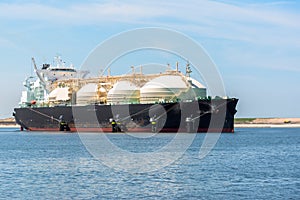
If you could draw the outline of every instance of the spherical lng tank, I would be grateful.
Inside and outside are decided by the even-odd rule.
[[[181,92],[180,99],[183,100],[188,100],[199,99],[203,99],[207,97],[207,94],[205,86],[203,85],[195,79],[194,79],[190,77],[189,80],[190,85],[191,87],[187,90],[182,93]]]
[[[140,95],[140,88],[133,83],[129,81],[117,81],[119,82],[115,83],[112,89],[110,89],[107,95],[107,103],[112,104],[116,104],[135,103],[139,103]]]
[[[53,104],[61,103],[65,103],[70,100],[70,96],[69,87],[59,87],[57,88],[56,88],[52,91],[50,93],[48,97],[48,98],[50,105]]]
[[[159,77],[155,78],[148,82],[141,88],[140,93],[140,102],[143,103],[150,103],[161,102],[176,101],[182,92],[186,91],[189,87],[189,85],[187,81],[181,76],[177,75],[164,75]]]
[[[77,91],[76,98],[76,103],[79,104],[84,105],[94,103],[97,101],[97,93],[98,87],[96,83],[91,83],[84,85],[82,88]]]

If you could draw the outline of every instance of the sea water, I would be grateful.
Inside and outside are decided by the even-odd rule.
[[[235,134],[222,134],[211,152],[205,158],[199,159],[200,148],[206,134],[197,134],[192,143],[182,156],[166,166],[146,173],[141,169],[136,172],[128,172],[111,167],[102,162],[87,151],[79,135],[74,133],[21,132],[15,129],[2,129],[0,131],[0,199],[300,199],[300,128],[237,128]],[[108,139],[114,144],[125,151],[135,153],[155,152],[170,143],[174,138],[174,134],[159,134],[152,137],[142,138],[124,134],[108,134]],[[118,157],[117,151],[114,156]]]

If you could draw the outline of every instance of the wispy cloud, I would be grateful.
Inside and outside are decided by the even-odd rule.
[[[241,72],[246,69],[253,72],[255,74],[265,73],[265,71],[271,72],[272,70],[279,71],[293,72],[300,73],[299,58],[296,48],[292,54],[293,49],[272,49],[268,48],[262,49],[248,49],[245,47],[237,46],[239,47],[227,47],[225,52],[223,51],[222,55],[227,65],[231,66],[237,70]]]
[[[298,92],[300,65],[300,1],[263,1],[249,0],[245,1],[235,0],[191,0],[187,1],[177,0],[153,0],[149,1],[131,0],[121,0],[51,1],[29,0],[23,1],[17,0],[7,1],[0,1],[0,50],[3,55],[2,64],[13,76],[3,76],[1,85],[5,86],[9,82],[19,76],[20,80],[24,76],[25,70],[24,65],[31,65],[26,63],[30,53],[40,58],[51,56],[52,52],[67,51],[68,56],[80,63],[83,56],[96,43],[110,35],[128,28],[134,28],[150,26],[163,27],[177,30],[190,36],[198,42],[202,43],[214,60],[224,75],[224,83],[229,85],[233,91],[231,94],[242,99],[241,104],[248,108],[240,115],[255,115],[262,110],[271,113],[275,110],[278,116],[282,112],[290,112],[299,117],[299,113],[295,108],[281,110],[277,109],[283,97],[293,95],[293,98],[287,98],[289,105],[297,105],[296,100],[300,98]],[[1,112],[8,113],[13,105],[9,106],[9,102],[18,102],[19,93],[15,93],[16,98],[12,99],[12,95],[6,95],[8,100],[4,105]],[[18,81],[14,81],[9,91],[20,91],[20,85]],[[270,98],[270,94],[275,94],[280,98]],[[284,87],[276,87],[280,83],[285,83]],[[265,110],[267,103],[270,108]],[[262,98],[266,103],[261,103]],[[131,64],[133,60],[127,60]],[[102,38],[98,35],[103,33]]]
[[[295,55],[290,56],[286,55],[282,58],[276,56],[274,49],[282,49],[296,51],[300,49],[300,12],[291,12],[285,7],[282,8],[281,5],[287,5],[287,7],[293,7],[296,2],[284,1],[277,1],[265,3],[247,3],[229,0],[219,1],[196,0],[186,1],[148,1],[128,0],[126,1],[77,3],[72,3],[65,5],[52,5],[44,3],[4,3],[0,4],[0,20],[13,21],[27,21],[40,22],[46,26],[56,25],[79,26],[86,25],[101,26],[113,23],[118,23],[142,26],[158,26],[172,28],[186,33],[190,33],[203,37],[226,40],[235,41],[240,45],[247,43],[256,45],[256,49],[248,49],[247,56],[237,48],[232,50],[229,58],[233,56],[235,60],[243,64],[254,63],[257,67],[261,65],[276,69],[283,65],[290,70],[299,71],[297,64],[299,58]],[[265,58],[260,56],[261,51],[257,50],[266,46],[270,47],[268,54]],[[254,59],[260,57],[260,63],[254,62]]]
[[[12,20],[26,20],[43,21],[47,21],[55,23],[72,24],[82,25],[87,24],[106,21],[128,21],[138,19],[155,17],[166,14],[167,9],[161,8],[154,6],[146,7],[143,5],[123,3],[99,3],[77,4],[71,4],[66,7],[56,7],[44,4],[36,4],[32,3],[22,4],[0,4],[0,16],[5,19]]]
[[[10,20],[27,20],[47,22],[58,24],[66,24],[76,26],[91,24],[98,25],[103,23],[116,22],[134,24],[139,24],[155,26],[159,25],[202,34],[211,37],[240,40],[248,42],[255,42],[271,44],[277,41],[285,42],[289,45],[295,45],[300,46],[300,40],[295,40],[296,35],[300,35],[300,23],[299,25],[300,14],[273,8],[285,2],[274,2],[266,4],[240,4],[224,1],[220,2],[214,1],[194,1],[184,2],[180,1],[176,2],[170,1],[150,1],[144,2],[134,1],[116,1],[113,3],[78,3],[72,4],[62,7],[43,4],[26,3],[24,4],[0,4],[0,18]]]
[[[154,1],[143,2],[139,1],[116,1],[113,3],[77,3],[68,5],[65,7],[53,6],[45,4],[28,3],[18,4],[0,4],[0,16],[10,19],[18,19],[43,20],[56,21],[58,19],[63,23],[69,23],[76,22],[81,24],[107,20],[119,21],[128,20],[136,20],[148,18],[169,17],[176,19],[192,21],[215,25],[228,21],[233,22],[248,22],[265,23],[300,28],[298,21],[300,15],[295,13],[294,14],[274,9],[273,6],[266,6],[270,4],[250,4],[236,5],[224,2],[208,1],[193,1],[188,1],[190,2]]]
[[[14,43],[13,43],[10,41],[4,38],[0,38],[0,46],[5,47],[14,47],[15,46]]]

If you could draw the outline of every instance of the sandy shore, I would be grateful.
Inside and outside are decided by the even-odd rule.
[[[16,124],[17,125],[4,125],[0,124],[0,128],[18,128],[19,130],[20,126]]]
[[[20,126],[16,124],[14,118],[11,117],[11,118],[0,119],[0,128],[20,128]]]
[[[235,124],[234,127],[237,128],[300,128],[300,124]]]
[[[300,118],[257,118],[252,120],[246,121],[241,121],[237,123],[235,123],[235,127],[240,128],[282,128],[299,128],[300,126]]]

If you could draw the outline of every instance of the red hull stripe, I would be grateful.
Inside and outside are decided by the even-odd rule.
[[[96,128],[91,127],[89,128],[71,128],[71,131],[69,132],[99,132],[110,133],[112,132],[112,128],[100,128],[94,127]],[[211,133],[219,133],[220,131],[220,129],[216,128],[209,128],[211,129],[205,128],[199,128],[197,132],[202,133],[210,132]],[[53,131],[58,132],[59,130],[59,128],[40,128],[32,127],[27,130],[32,131]],[[147,133],[151,132],[151,129],[147,128],[132,128],[134,129],[129,129],[125,132],[138,132],[142,133],[143,132]],[[183,133],[187,131],[183,130],[179,130],[176,128],[165,128],[159,131],[163,133],[164,132],[169,133],[173,132],[174,133],[181,132]],[[225,133],[234,133],[234,129],[232,128],[223,128],[222,132]]]

